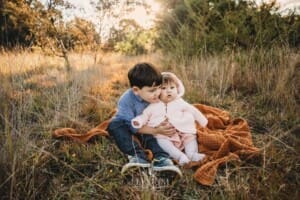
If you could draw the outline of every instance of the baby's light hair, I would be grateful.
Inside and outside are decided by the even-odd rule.
[[[162,84],[166,84],[175,83],[176,87],[178,87],[178,83],[177,82],[171,74],[163,74],[162,77]]]
[[[175,83],[173,84],[175,84],[177,88],[178,94],[180,97],[184,95],[185,89],[182,82],[174,73],[170,72],[162,72],[162,84],[167,84],[167,85]]]

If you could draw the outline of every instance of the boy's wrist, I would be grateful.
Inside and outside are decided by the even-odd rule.
[[[158,134],[158,129],[155,127],[144,126],[142,127],[139,129],[138,128],[138,133],[141,134],[149,134],[154,135]]]

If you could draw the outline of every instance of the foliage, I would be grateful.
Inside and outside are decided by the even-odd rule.
[[[98,33],[95,26],[92,22],[77,17],[70,21],[65,21],[60,10],[72,7],[66,0],[48,0],[46,5],[41,4],[39,0],[26,1],[22,0],[4,0],[0,5],[0,12],[3,13],[0,17],[0,46],[5,48],[24,47],[32,47],[32,49],[41,49],[49,53],[55,54],[59,50],[64,53],[64,58],[68,50],[91,50],[96,51],[100,48],[106,47],[110,47],[110,50],[116,50],[124,53],[133,55],[147,53],[152,45],[153,35],[153,31],[146,31],[133,20],[126,19],[127,14],[134,10],[136,5],[146,7],[148,6],[137,1],[124,2],[104,0],[90,2],[98,11],[96,16],[98,20],[97,27]],[[111,31],[107,44],[101,45],[103,38],[99,35],[104,31]],[[111,20],[119,22],[112,25],[112,27],[107,27],[106,20]]]
[[[258,7],[253,2],[240,0],[239,1],[231,0],[183,0],[181,1],[172,1],[173,3],[166,6],[173,6],[169,13],[168,12],[164,15],[162,20],[159,25],[159,38],[156,44],[167,52],[180,57],[185,56],[199,55],[206,53],[218,52],[230,49],[243,49],[264,48],[269,48],[275,45],[287,45],[291,47],[299,47],[300,43],[300,35],[298,30],[300,29],[300,16],[293,13],[287,16],[282,16],[278,13],[278,9],[275,5],[275,1],[269,4],[265,3]]]
[[[26,47],[36,45],[40,46],[44,46],[47,41],[47,38],[53,38],[55,35],[55,28],[54,23],[62,19],[61,12],[56,8],[59,6],[64,6],[65,4],[63,0],[54,0],[48,1],[48,8],[46,8],[37,0],[28,1],[20,0],[3,0],[0,9],[0,13],[3,13],[0,17],[0,45],[6,47],[13,47],[17,46]]]
[[[136,55],[145,54],[151,52],[153,49],[153,43],[155,36],[155,30],[153,29],[145,30],[141,27],[133,20],[121,20],[119,24],[119,29],[114,29],[112,33],[111,45],[114,46],[115,51],[123,53],[127,55]]]
[[[63,21],[61,11],[57,8],[62,7],[67,8],[71,6],[63,0],[50,0],[46,6],[41,4],[38,0],[27,1],[21,0],[4,0],[0,7],[0,12],[3,13],[0,17],[0,46],[12,48],[16,46],[25,47],[35,46],[54,49],[60,46],[62,42],[66,49],[79,49],[86,48],[90,49],[100,42],[100,38],[95,29],[95,27],[91,22],[78,18],[66,23]]]
[[[66,48],[70,50],[84,50],[92,49],[97,45],[100,43],[100,37],[98,33],[96,32],[95,27],[91,22],[80,18],[75,18],[75,19],[67,23],[65,27],[63,25],[60,29],[60,37],[65,45]]]
[[[38,17],[38,12],[35,12],[30,6],[35,4],[31,4],[26,1],[21,0],[17,0],[13,1],[3,0],[0,6],[0,13],[2,13],[0,17],[0,27],[1,33],[0,38],[1,36],[0,44],[3,45],[12,46],[18,44],[25,44],[29,45],[33,41],[34,37],[34,33],[36,30],[37,19]],[[40,4],[36,4],[36,7],[40,7]]]

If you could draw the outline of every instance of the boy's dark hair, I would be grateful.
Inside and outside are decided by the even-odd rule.
[[[161,85],[162,81],[162,76],[161,74],[152,64],[148,63],[138,63],[131,68],[128,73],[128,77],[130,84],[131,87],[135,86],[141,89],[145,86],[149,86],[148,87]]]

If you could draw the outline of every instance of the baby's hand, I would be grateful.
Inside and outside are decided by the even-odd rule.
[[[135,126],[139,126],[140,125],[138,121],[133,121],[133,125]]]

